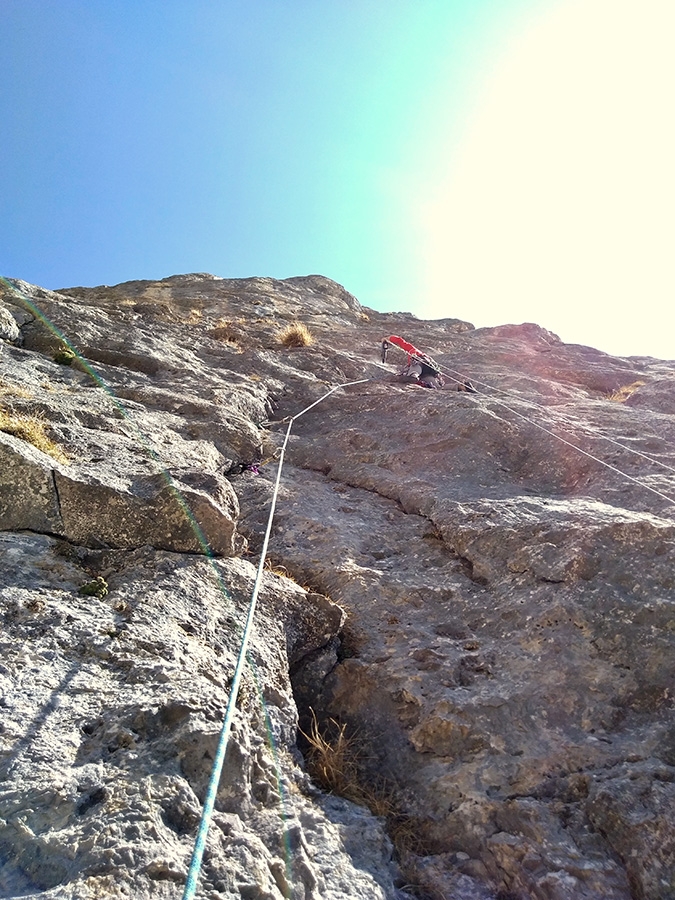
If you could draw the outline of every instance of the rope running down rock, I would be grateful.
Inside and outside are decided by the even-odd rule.
[[[364,383],[370,379],[362,379],[335,386],[300,412],[290,418],[279,457],[278,468],[273,492],[268,520],[255,581],[250,601],[227,706],[208,786],[202,810],[202,814],[183,895],[183,900],[192,900],[195,894],[202,861],[229,739],[254,618],[258,595],[262,580],[266,556],[281,478],[284,456],[294,421],[308,412],[340,388]]]

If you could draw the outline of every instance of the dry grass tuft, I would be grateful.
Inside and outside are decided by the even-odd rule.
[[[623,402],[640,387],[647,383],[643,380],[638,380],[632,383],[621,387],[617,390],[607,395],[607,399],[614,402]]]
[[[46,423],[38,416],[21,413],[16,413],[0,407],[0,431],[4,432],[26,441],[62,464],[69,464],[69,459],[63,449],[48,436]]]
[[[383,779],[377,784],[365,775],[365,766],[369,759],[365,751],[364,744],[357,735],[349,735],[346,726],[333,719],[328,720],[325,731],[321,731],[315,713],[311,709],[312,719],[309,734],[301,732],[307,744],[306,760],[309,773],[323,789],[367,808],[375,815],[386,819],[388,832],[400,856],[408,852],[423,854],[428,851],[424,844],[420,822],[405,812],[395,787]]]
[[[9,396],[24,399],[32,399],[34,395],[29,391],[19,385],[14,384],[0,377],[0,396]]]
[[[304,323],[298,322],[294,322],[290,324],[278,334],[278,340],[285,348],[296,348],[310,346],[314,343],[314,339],[310,331]]]
[[[296,581],[285,566],[273,563],[270,559],[266,559],[264,567],[265,571],[270,572],[278,577],[282,577],[292,581]]]
[[[312,722],[308,734],[302,732],[308,744],[307,763],[309,772],[325,790],[358,803],[364,803],[364,797],[359,778],[359,760],[360,754],[356,737],[347,736],[345,724],[340,725],[335,719],[330,719],[328,724],[332,733],[321,733],[315,713],[312,709]]]
[[[184,323],[188,325],[196,325],[201,323],[203,315],[202,310],[199,308],[195,307],[190,309],[184,319]]]
[[[208,335],[216,340],[226,343],[238,348],[240,346],[241,330],[234,322],[225,318],[218,319],[213,327],[209,330]]]

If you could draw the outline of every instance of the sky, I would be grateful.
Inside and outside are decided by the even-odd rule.
[[[206,271],[224,277],[324,275],[341,283],[365,305],[383,311],[408,310],[421,318],[458,317],[479,326],[535,321],[568,342],[586,344],[613,354],[675,358],[675,3],[671,0],[0,0],[3,51],[0,79],[0,274],[54,289]]]

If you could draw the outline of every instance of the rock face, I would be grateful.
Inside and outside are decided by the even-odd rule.
[[[292,422],[257,622],[197,894],[205,898],[352,898],[673,900],[675,894],[675,363],[645,358],[621,359],[563,342],[536,324],[477,330],[457,319],[423,322],[408,314],[367,311],[345,289],[323,277],[230,280],[193,274],[149,282],[51,292],[21,282],[5,283],[0,299],[0,553],[2,731],[0,735],[0,898],[176,897],[181,894],[224,711],[288,420],[339,384],[356,380]],[[353,743],[360,793],[380,815],[317,788],[304,769],[296,728],[310,734],[312,711],[327,736],[337,729]],[[400,333],[445,366],[446,388],[436,391],[397,382],[394,365],[379,363],[379,342]],[[310,328],[315,344],[287,349],[278,335],[296,320]],[[62,456],[35,447],[27,422],[40,423]],[[454,389],[467,376],[478,388],[476,395]]]

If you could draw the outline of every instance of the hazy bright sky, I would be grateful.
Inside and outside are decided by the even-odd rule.
[[[341,283],[366,305],[383,310],[408,310],[423,318],[457,316],[480,326],[533,320],[564,338],[618,354],[646,354],[675,359],[675,0],[0,0],[3,55],[0,77],[0,273],[52,288],[107,283],[199,271],[227,277],[323,274]]]

